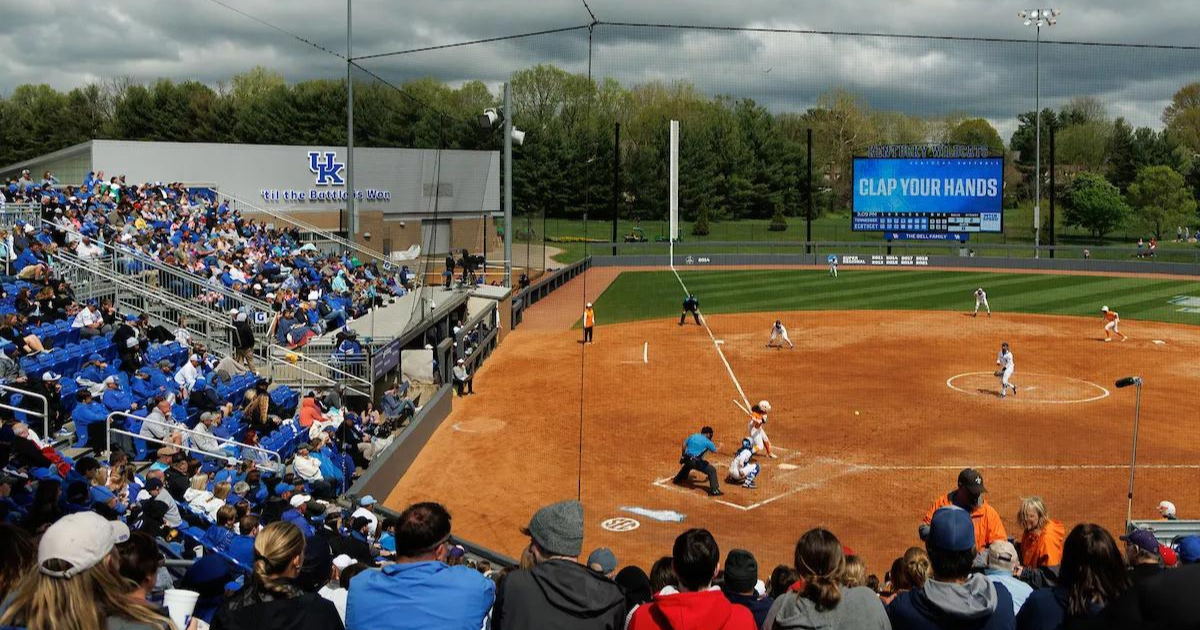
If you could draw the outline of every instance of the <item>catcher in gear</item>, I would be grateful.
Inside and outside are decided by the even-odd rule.
[[[751,417],[748,424],[748,432],[754,453],[763,452],[771,459],[778,458],[772,451],[770,441],[765,431],[765,427],[771,407],[769,401],[763,400],[751,408]]]
[[[756,488],[755,479],[761,471],[761,466],[753,460],[754,455],[752,442],[748,437],[742,440],[741,446],[734,455],[730,463],[728,479],[730,483],[740,483],[744,488],[751,489]]]

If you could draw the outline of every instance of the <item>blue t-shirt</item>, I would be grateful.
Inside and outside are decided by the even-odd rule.
[[[709,451],[714,453],[718,450],[712,441],[702,433],[696,433],[688,437],[685,442],[684,449],[686,455],[694,457],[698,457]]]
[[[495,599],[495,584],[476,571],[460,566],[451,567],[440,561],[388,565],[379,570],[368,570],[354,577],[351,581],[346,608],[346,630],[415,630],[429,628],[440,628],[448,630],[477,630],[483,626],[483,622]]]

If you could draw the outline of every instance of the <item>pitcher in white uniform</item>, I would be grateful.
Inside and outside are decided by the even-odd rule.
[[[1015,369],[1014,359],[1008,343],[1003,341],[996,363],[999,367],[997,374],[1001,380],[1001,390],[999,394],[1001,398],[1005,397],[1008,390],[1011,388],[1014,397],[1017,393],[1017,386],[1010,383],[1010,379]]]
[[[790,349],[794,349],[794,345],[789,339],[786,328],[782,325],[781,320],[777,319],[774,324],[771,330],[769,340],[765,347],[776,347],[781,349],[784,342],[787,343]]]

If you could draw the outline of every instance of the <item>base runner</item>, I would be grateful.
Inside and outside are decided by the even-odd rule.
[[[981,305],[985,308],[988,316],[991,317],[990,305],[988,304],[986,292],[980,287],[974,293],[975,303],[974,316],[977,317]]]
[[[767,415],[771,409],[770,402],[763,400],[751,408],[751,416],[748,426],[749,439],[754,453],[763,452],[770,458],[778,458],[771,450],[771,444],[765,430],[765,425],[768,419]]]
[[[729,474],[728,478],[731,483],[740,484],[745,488],[750,489],[756,488],[755,479],[761,471],[761,466],[753,460],[754,454],[752,441],[747,438],[742,441],[741,446],[735,454],[729,465]]]
[[[1105,332],[1105,342],[1110,342],[1114,333],[1120,337],[1122,342],[1129,338],[1119,331],[1120,317],[1116,311],[1110,310],[1108,306],[1103,306],[1101,311],[1106,321],[1104,328]]]
[[[1015,368],[1014,360],[1008,342],[1003,342],[997,358],[996,363],[1000,368],[993,374],[1001,379],[1001,388],[999,396],[1004,399],[1007,392],[1010,387],[1015,397],[1017,393],[1017,387],[1009,382]]]
[[[786,328],[782,325],[781,320],[777,319],[774,324],[771,330],[769,340],[766,346],[767,348],[776,347],[781,349],[784,342],[787,343],[790,349],[794,349],[794,345],[789,339]]]

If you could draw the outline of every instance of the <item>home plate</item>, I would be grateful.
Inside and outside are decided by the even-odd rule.
[[[1153,340],[1153,342],[1154,344],[1163,345],[1165,344],[1165,341],[1161,340]]]
[[[793,470],[798,468],[798,465],[785,463],[780,463],[782,464],[778,464],[778,468],[782,470]]]

